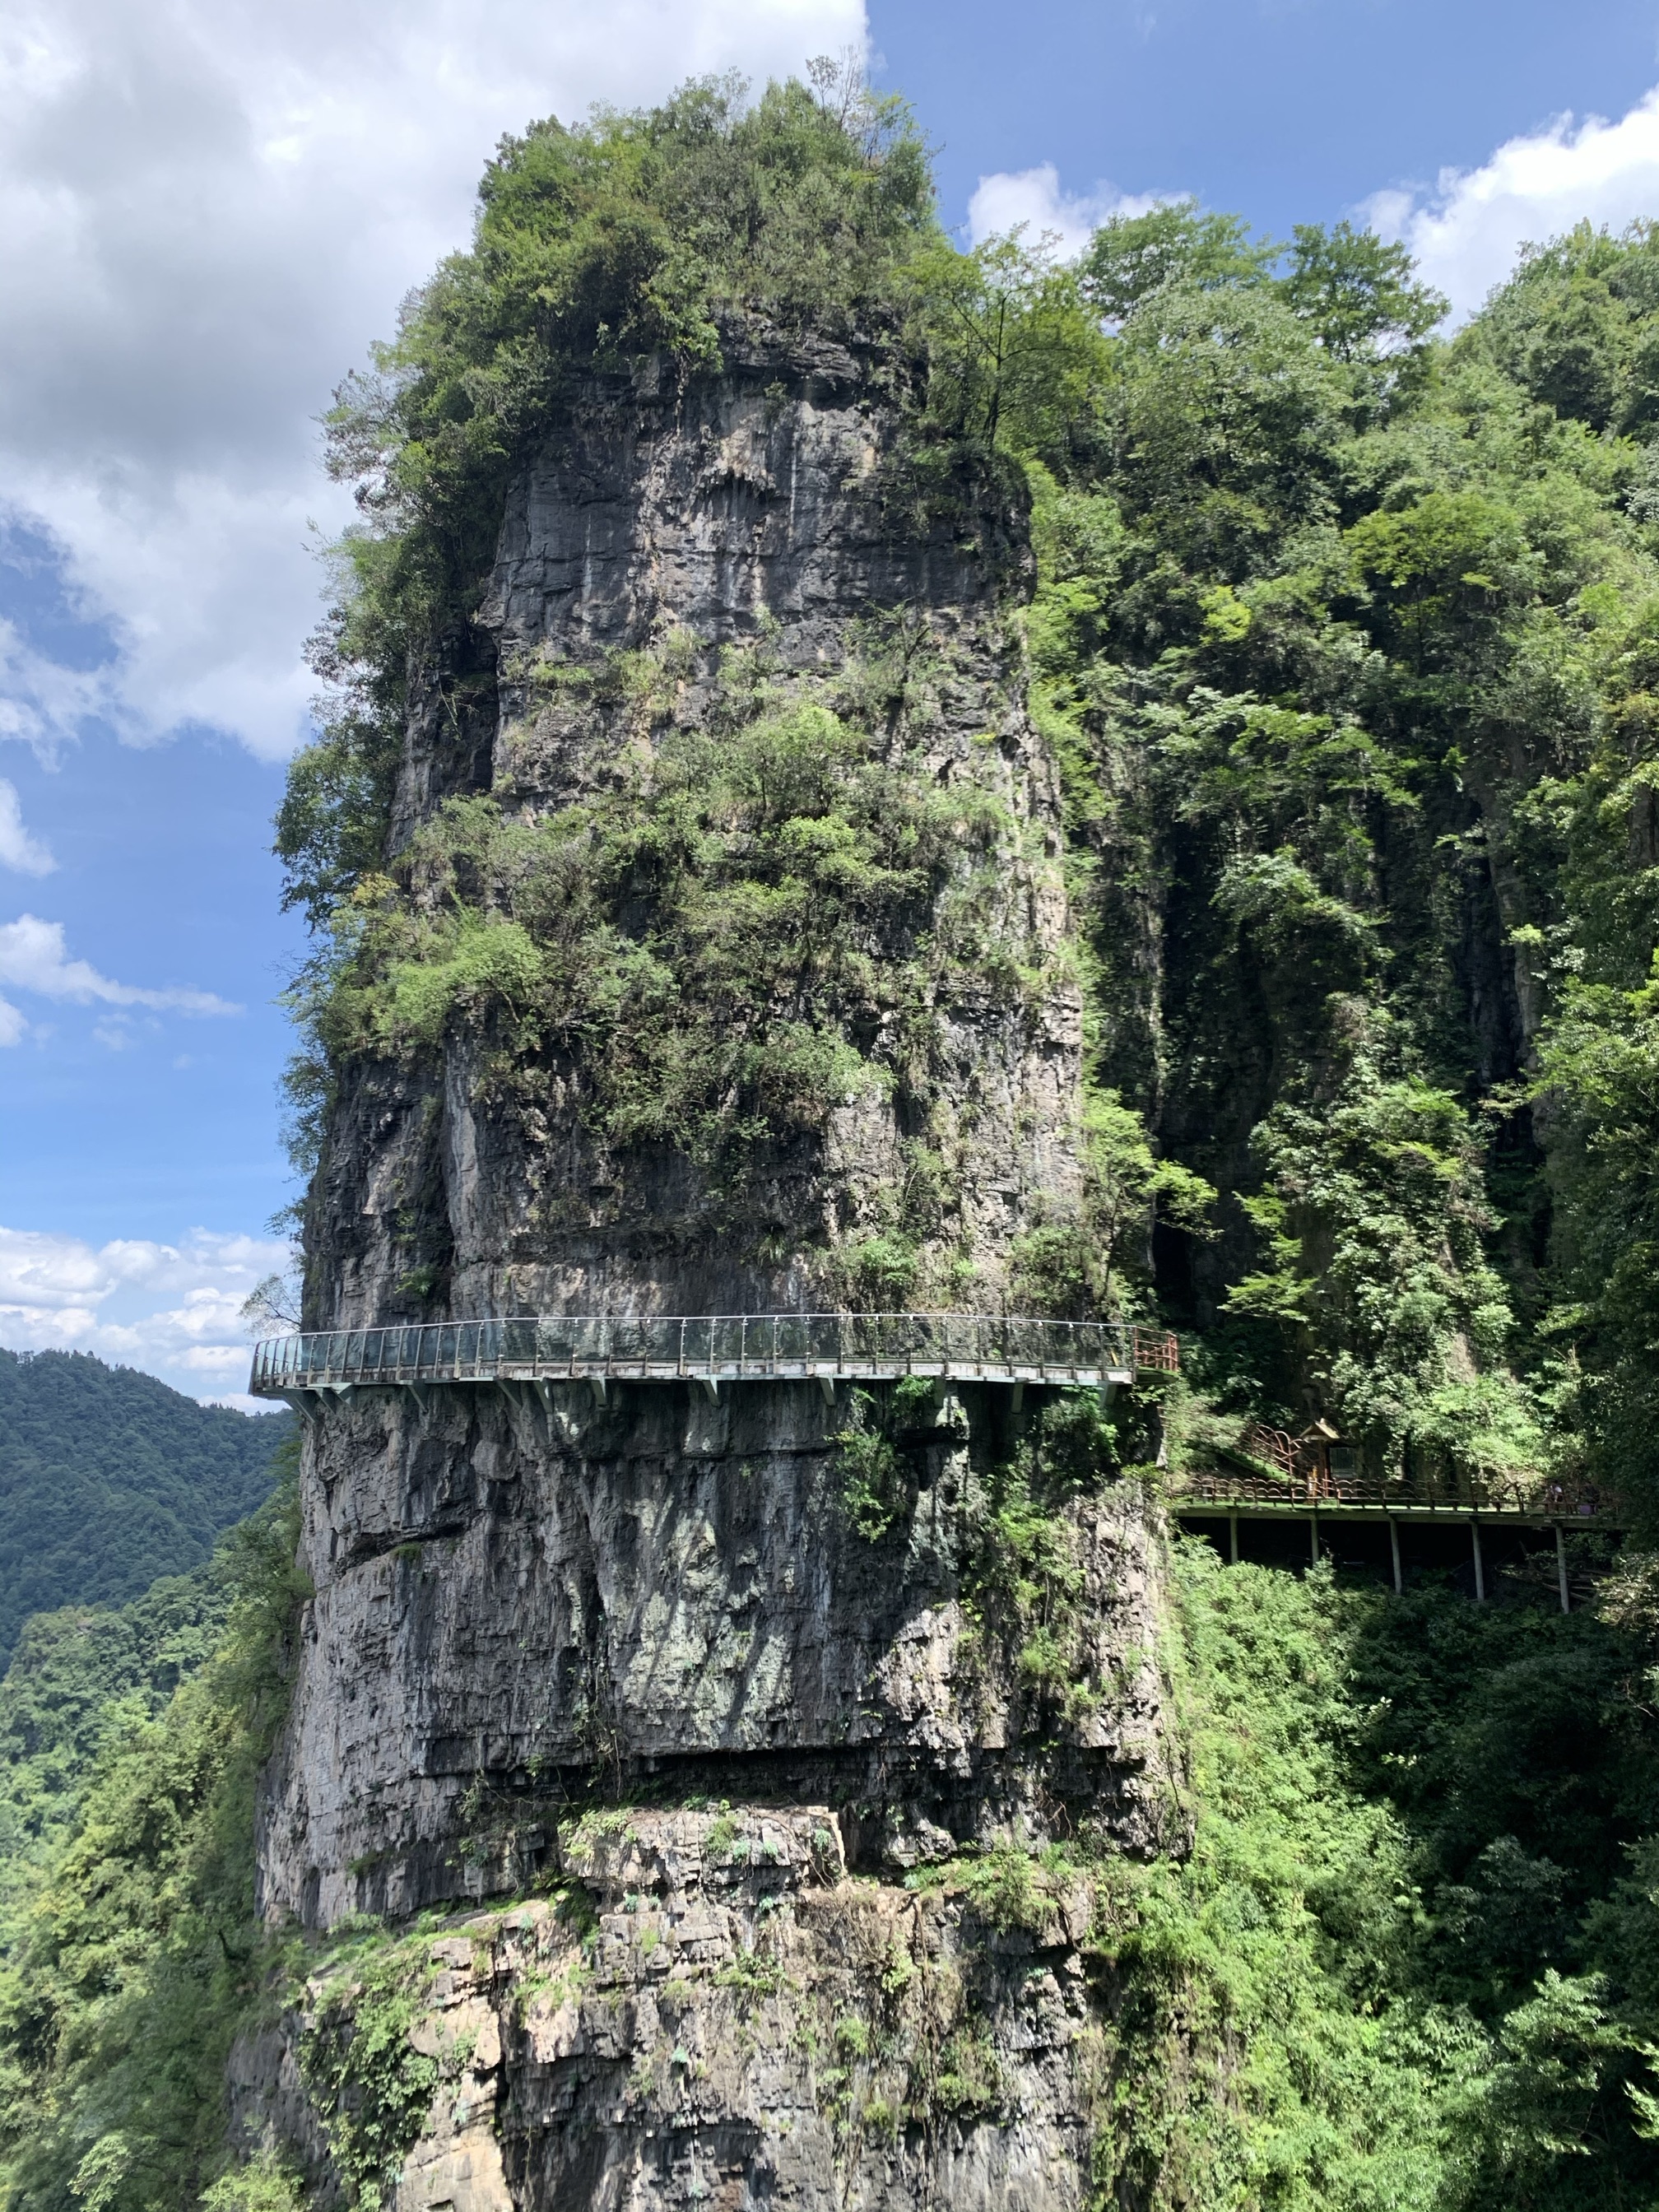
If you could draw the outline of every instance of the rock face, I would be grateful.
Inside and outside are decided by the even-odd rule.
[[[408,1983],[419,1991],[409,2043],[436,2063],[437,2085],[410,2118],[395,2197],[400,2212],[561,2212],[569,2207],[787,2207],[793,2212],[951,2206],[952,2212],[1069,2212],[1091,2202],[1091,2145],[1112,2082],[1112,2043],[1089,1990],[1084,1952],[1098,1907],[1088,1885],[1042,1881],[995,1905],[946,1882],[916,1891],[848,1880],[830,1808],[762,1811],[641,1811],[585,1820],[567,1839],[563,1866],[548,1896],[461,1919],[438,1938],[410,1941]],[[325,1973],[311,1983],[280,2064],[239,2080],[235,2121],[244,2141],[258,2141],[293,2100],[297,2036],[325,2018],[332,1993]]]
[[[620,1389],[605,1410],[576,1395],[551,1417],[457,1389],[424,1415],[382,1393],[328,1419],[308,1459],[305,1554],[316,1583],[287,1742],[269,1783],[262,1850],[264,1908],[325,1926],[359,1909],[406,1913],[435,1899],[518,1888],[544,1870],[557,1809],[598,1776],[662,1781],[730,1797],[830,1796],[857,1863],[899,1869],[967,1841],[1040,1841],[1093,1817],[1127,1850],[1150,1851],[1168,1830],[1154,1584],[1142,1497],[1127,1483],[1069,1509],[1089,1711],[1058,1718],[1019,1680],[1012,1656],[962,1601],[961,1536],[1006,1437],[989,1389],[939,1413],[911,1440],[908,1510],[875,1543],[858,1534],[844,1510],[832,1412],[813,1385],[745,1386],[711,1407],[671,1384]],[[1039,1724],[1056,1740],[1040,1755],[1022,1740]]]
[[[1050,1898],[1019,1934],[993,1938],[957,1893],[890,1886],[969,1846],[1028,1850],[1060,1837],[1145,1856],[1176,1833],[1162,1686],[1155,1528],[1136,1483],[1058,1486],[1039,1581],[1023,1584],[994,1517],[1013,1468],[1036,1482],[1058,1405],[966,1384],[947,1397],[771,1382],[707,1399],[685,1384],[560,1386],[546,1402],[492,1388],[358,1392],[307,1430],[301,1562],[313,1579],[290,1721],[262,1794],[258,1868],[264,1911],[325,1930],[352,1913],[530,1895],[445,1972],[471,2053],[405,2166],[398,2207],[936,2204],[1057,2208],[1085,2201],[1085,2098],[1075,2050],[1089,2008],[1077,1956],[1086,1906]],[[1017,512],[972,482],[915,519],[898,463],[897,363],[880,349],[750,344],[714,379],[597,384],[578,398],[511,497],[472,640],[415,684],[390,849],[395,856],[447,796],[483,789],[526,824],[613,779],[669,728],[701,727],[740,652],[763,655],[777,696],[842,696],[857,660],[910,776],[983,792],[999,829],[972,926],[1011,951],[1002,981],[955,986],[933,1006],[929,1152],[939,1186],[919,1264],[954,1270],[955,1304],[1004,1301],[1018,1238],[1076,1215],[1081,1020],[1067,966],[1056,775],[1024,712],[1012,615],[1029,567]],[[307,1224],[313,1326],[507,1312],[810,1310],[833,1297],[836,1253],[879,1225],[919,1136],[896,1085],[848,1098],[815,1134],[756,1133],[747,1176],[718,1192],[689,1158],[606,1147],[561,1069],[544,1070],[533,1112],[485,1075],[499,1040],[455,1025],[436,1052],[346,1064]],[[623,1843],[561,1844],[571,1806],[632,1802]],[[570,1881],[591,1886],[601,1917],[585,1948],[546,1893]],[[707,1816],[659,1808],[711,1800],[731,1807],[747,1856],[726,1857]],[[842,2018],[879,2023],[886,2057],[836,2046]],[[648,714],[624,680],[634,655],[657,672]],[[895,1994],[916,1982],[935,2013],[913,2021]],[[856,1453],[879,1510],[848,1486]]]
[[[702,728],[734,683],[763,678],[775,697],[858,706],[918,789],[973,793],[997,819],[975,884],[944,888],[975,902],[971,930],[1004,963],[998,977],[955,977],[924,1011],[931,1030],[926,1113],[896,1086],[847,1101],[814,1137],[756,1134],[741,1177],[720,1189],[678,1152],[611,1152],[594,1137],[567,1068],[547,1068],[532,1105],[487,1079],[497,1041],[469,1030],[414,1066],[362,1059],[345,1070],[307,1227],[311,1326],[507,1311],[712,1312],[834,1310],[834,1249],[883,1224],[924,1139],[939,1193],[922,1257],[996,1309],[1008,1286],[1008,1252],[1023,1232],[1075,1211],[1082,1002],[1067,956],[1058,776],[1026,715],[1015,615],[1030,584],[1021,515],[992,484],[953,477],[919,521],[901,458],[894,360],[880,348],[733,346],[726,374],[682,386],[665,372],[596,382],[580,395],[509,498],[494,569],[466,646],[416,689],[392,821],[395,853],[447,796],[486,789],[526,823],[609,785],[670,732]],[[901,938],[865,948],[878,967],[947,925],[938,899],[908,917]],[[896,1066],[913,1007],[878,1012],[872,1058]],[[1015,963],[1041,983],[1024,992],[1006,979]]]

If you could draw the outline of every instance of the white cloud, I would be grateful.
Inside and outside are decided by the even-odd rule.
[[[117,1240],[97,1248],[73,1237],[0,1229],[0,1343],[13,1350],[76,1349],[158,1374],[180,1389],[221,1403],[252,1404],[235,1387],[246,1373],[251,1354],[240,1318],[241,1304],[259,1279],[288,1266],[291,1249],[274,1239],[193,1231],[176,1246],[143,1240]]]
[[[1062,189],[1055,164],[1046,162],[1028,170],[981,176],[969,204],[969,234],[974,245],[1024,224],[1028,242],[1035,245],[1045,232],[1058,236],[1061,255],[1068,258],[1081,252],[1097,227],[1113,215],[1140,216],[1161,203],[1162,195],[1123,195],[1105,184],[1097,184],[1092,194],[1067,195]]]
[[[118,0],[13,0],[0,36],[0,500],[36,520],[56,543],[81,612],[111,624],[118,657],[97,672],[14,665],[0,635],[0,732],[44,740],[97,712],[137,738],[194,720],[233,729],[263,754],[284,753],[298,736],[310,687],[297,647],[316,617],[318,582],[307,524],[337,528],[348,507],[316,472],[314,420],[335,385],[393,325],[399,299],[469,233],[475,182],[498,136],[540,115],[580,116],[593,100],[629,104],[659,98],[686,75],[739,66],[758,80],[865,40],[863,0],[610,0],[600,8],[536,0],[179,0],[158,9]]]
[[[20,799],[14,786],[0,778],[0,866],[39,877],[52,872],[57,865],[48,848],[27,831],[22,821]]]
[[[69,957],[63,926],[26,914],[12,923],[0,925],[0,982],[53,999],[83,1003],[98,1001],[119,1006],[138,1006],[204,1016],[239,1014],[243,1009],[211,994],[187,988],[150,989],[121,984],[102,975],[87,962]]]
[[[72,739],[83,723],[94,716],[106,720],[125,737],[141,735],[141,727],[122,697],[114,665],[88,671],[66,666],[31,648],[12,623],[0,617],[0,737],[28,743],[45,763],[54,763],[64,741]],[[14,506],[0,511],[0,521],[27,521]],[[0,475],[15,472],[0,451]]]
[[[1542,242],[1585,220],[1618,230],[1637,217],[1659,217],[1659,88],[1656,88],[1618,122],[1562,115],[1546,130],[1509,140],[1475,170],[1443,170],[1432,192],[1396,187],[1374,195],[1361,211],[1385,235],[1403,240],[1418,262],[1423,276],[1450,298],[1455,317],[1461,319],[1478,309],[1489,292],[1509,276],[1523,242]]]
[[[27,1032],[28,1025],[21,1011],[9,1001],[0,999],[0,1049],[18,1045]]]

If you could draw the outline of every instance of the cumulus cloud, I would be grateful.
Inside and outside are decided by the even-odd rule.
[[[1562,115],[1543,131],[1508,140],[1476,169],[1442,171],[1432,191],[1396,188],[1377,192],[1364,205],[1364,217],[1385,235],[1401,240],[1414,255],[1424,277],[1450,298],[1455,319],[1465,319],[1510,273],[1522,243],[1544,241],[1584,220],[1617,230],[1638,217],[1659,217],[1659,87],[1617,121]]]
[[[188,988],[146,988],[118,983],[101,975],[87,962],[69,957],[63,926],[26,914],[13,922],[0,926],[0,983],[55,1000],[179,1012],[197,1017],[239,1014],[243,1009],[211,994]]]
[[[263,754],[283,754],[300,735],[309,686],[297,649],[317,613],[313,522],[330,532],[345,518],[344,496],[318,477],[314,419],[337,381],[394,323],[399,299],[469,233],[476,178],[498,137],[539,115],[659,99],[685,76],[740,65],[757,78],[799,69],[811,54],[864,44],[863,0],[610,0],[605,8],[547,7],[542,0],[182,0],[159,10],[118,0],[16,0],[0,38],[0,500],[49,534],[83,613],[108,623],[118,652],[98,672],[14,665],[0,633],[0,732],[42,740],[98,713],[136,739],[193,721],[232,729]]]
[[[1068,258],[1081,252],[1097,227],[1113,215],[1140,215],[1160,204],[1160,195],[1124,195],[1101,183],[1090,193],[1070,195],[1064,191],[1054,163],[1046,162],[1024,171],[998,173],[981,178],[969,205],[969,232],[973,245],[1024,225],[1028,240],[1034,244],[1046,233],[1058,237],[1061,255]]]
[[[240,1318],[241,1304],[258,1281],[289,1263],[290,1247],[272,1239],[193,1231],[176,1245],[139,1240],[114,1240],[98,1248],[76,1237],[0,1228],[0,1343],[13,1350],[81,1350],[159,1374],[180,1389],[220,1402],[251,1404],[234,1387],[246,1375],[250,1354]]]
[[[139,735],[139,727],[120,694],[113,667],[88,670],[68,666],[33,648],[12,623],[0,617],[0,738],[14,738],[28,744],[45,763],[55,763],[65,741],[71,740],[85,722],[97,716],[126,735]],[[9,566],[26,565],[10,559]],[[0,454],[0,471],[7,465]]]
[[[52,872],[57,865],[48,848],[28,832],[22,822],[21,803],[15,786],[0,778],[0,866],[38,877]]]

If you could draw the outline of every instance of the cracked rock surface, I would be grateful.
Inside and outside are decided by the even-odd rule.
[[[508,1910],[467,1916],[419,1947],[426,1979],[409,2041],[436,2061],[440,2079],[410,2138],[393,2195],[399,2212],[559,2212],[572,2207],[837,2212],[878,2205],[898,2212],[1062,2212],[1087,2202],[1090,2134],[1111,2063],[1089,1990],[1084,1948],[1096,1906],[1086,1883],[1037,1887],[1018,1927],[995,1929],[949,1884],[915,1891],[849,1878],[831,1808],[620,1812],[580,1824],[552,1893]],[[252,2090],[238,2101],[240,2130],[253,2140],[271,2117]]]
[[[861,1534],[848,1498],[844,1439],[868,1413],[847,1389],[768,1381],[703,1396],[685,1382],[516,1393],[494,1385],[356,1391],[307,1425],[301,1564],[311,1580],[290,1714],[261,1790],[258,1850],[261,1910],[323,1936],[350,1917],[454,1905],[476,1916],[431,1940],[411,2045],[441,2080],[395,2184],[396,2212],[639,2212],[678,2205],[1065,2212],[1084,2202],[1103,2027],[1084,1962],[1091,1897],[1031,1873],[1012,1918],[976,1904],[961,1869],[1080,1839],[1096,1863],[1179,1842],[1161,1650],[1158,1516],[1136,1480],[1082,1485],[1052,1512],[1070,1613],[1063,1676],[1020,1648],[1030,1628],[996,1592],[994,1499],[1044,1400],[967,1382],[902,1417],[879,1530]],[[927,1095],[885,1081],[829,1104],[822,1127],[757,1127],[738,1175],[660,1146],[606,1149],[571,1062],[509,1069],[487,1020],[448,1022],[441,1042],[340,1066],[307,1215],[307,1325],[331,1328],[525,1312],[734,1314],[840,1306],[841,1254],[882,1234],[922,1148],[934,1194],[915,1254],[933,1304],[1007,1311],[1021,1240],[1078,1217],[1083,1033],[1063,876],[1060,777],[1026,707],[1018,613],[1031,575],[1022,514],[996,484],[962,478],[927,517],[902,495],[902,362],[878,343],[784,343],[750,334],[715,375],[594,378],[574,396],[513,489],[476,611],[412,678],[387,860],[451,797],[481,793],[526,826],[599,788],[657,741],[611,674],[682,638],[670,726],[706,731],[733,650],[764,655],[775,697],[826,700],[875,639],[926,676],[893,757],[930,787],[971,787],[992,858],[964,874],[986,961],[904,967],[930,1002],[878,1015],[928,1040]],[[297,2066],[299,2018],[246,2040],[233,2069],[240,2126],[295,2147],[325,2191],[350,2194]],[[875,976],[944,923],[921,895],[885,940],[859,948]]]

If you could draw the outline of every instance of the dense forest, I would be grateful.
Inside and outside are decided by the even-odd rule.
[[[143,1594],[159,1577],[181,1574],[207,1560],[219,1534],[252,1512],[270,1492],[271,1458],[292,1423],[201,1404],[146,1374],[79,1353],[15,1354],[0,1350],[0,1664],[9,1656],[26,1616],[72,1604],[120,1605]]]
[[[674,761],[631,830],[600,791],[573,820],[526,830],[500,793],[458,800],[392,861],[386,824],[411,661],[438,665],[459,727],[480,682],[475,613],[506,494],[572,379],[652,356],[706,368],[753,322],[882,336],[908,427],[890,501],[948,516],[966,475],[994,472],[1029,518],[1036,573],[1011,618],[1036,718],[1060,764],[1090,1060],[1085,1203],[1021,1255],[1031,1299],[1060,1314],[1118,1305],[1182,1330],[1186,1376],[1167,1407],[1169,1480],[1250,1419],[1329,1419],[1376,1468],[1597,1485],[1626,1500],[1632,1542],[1570,1617],[1518,1581],[1484,1610],[1429,1583],[1398,1599],[1322,1568],[1299,1578],[1174,1544],[1171,1654],[1189,1742],[1193,1852],[1146,1866],[1097,1865],[1090,1956],[1110,2024],[1094,2175],[1103,2205],[1466,2208],[1659,2204],[1659,1573],[1640,1547],[1659,1530],[1659,223],[1528,247],[1510,282],[1454,334],[1401,249],[1343,223],[1272,241],[1189,204],[1109,221],[1073,261],[1026,235],[958,252],[939,226],[922,143],[906,111],[823,72],[811,88],[696,84],[654,112],[532,126],[489,167],[474,246],[447,262],[331,418],[337,468],[362,489],[319,653],[333,718],[294,770],[277,838],[319,949],[295,996],[306,1043],[293,1079],[295,1156],[309,1167],[339,1062],[355,1050],[416,1053],[449,1023],[474,1024],[524,1062],[558,1043],[587,1068],[592,1113],[615,1139],[726,1156],[783,1096],[803,1121],[859,1075],[859,933],[949,822],[895,817],[855,712],[793,714],[778,672],[738,671],[757,703],[722,755]],[[36,1622],[0,1692],[5,1961],[0,1994],[4,2173],[18,2211],[292,2205],[299,2184],[271,2162],[228,2170],[218,2082],[235,2023],[276,2005],[294,1959],[254,1923],[248,1838],[253,1771],[279,1711],[294,1527],[286,1494],[234,1541],[216,1583],[167,1586],[125,1615]],[[890,734],[945,679],[890,609],[855,678]],[[359,2203],[379,2203],[405,2102],[431,2086],[402,2080],[337,2125]],[[1040,1581],[1042,1499],[1010,1494],[991,1534]],[[860,1283],[915,1296],[912,1223],[901,1206]],[[647,730],[681,641],[613,673]],[[789,913],[817,913],[813,972],[787,975]],[[682,1021],[718,993],[730,1021]]]

